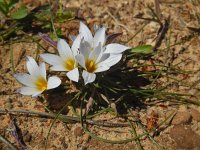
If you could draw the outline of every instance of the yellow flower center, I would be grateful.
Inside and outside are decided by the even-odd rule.
[[[45,78],[41,77],[39,77],[35,84],[36,84],[36,88],[40,91],[43,91],[47,89],[47,82]]]
[[[90,59],[86,60],[85,65],[88,72],[93,73],[97,68],[96,64],[94,60],[88,60]]]
[[[75,59],[71,58],[68,58],[65,62],[65,67],[67,71],[69,71],[73,70],[76,62],[75,63]]]

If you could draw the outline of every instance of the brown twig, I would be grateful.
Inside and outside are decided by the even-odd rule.
[[[2,136],[0,134],[0,141],[7,145],[11,150],[17,150],[19,149],[15,147],[12,143]]]
[[[6,114],[8,113],[14,115],[22,115],[24,114],[32,116],[37,116],[41,117],[52,118],[54,119],[56,115],[56,112],[55,114],[51,113],[39,112],[24,110],[8,110],[0,109],[0,114]],[[84,120],[86,124],[101,126],[108,127],[126,127],[130,125],[127,123],[114,123],[106,121],[96,120],[86,119]],[[59,115],[58,119],[59,119],[64,122],[69,122],[70,119],[73,122],[80,122],[80,117],[75,117],[63,115]]]

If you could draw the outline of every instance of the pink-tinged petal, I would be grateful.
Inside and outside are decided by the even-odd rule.
[[[103,28],[99,28],[96,32],[93,40],[94,44],[94,48],[95,47],[99,45],[100,42],[102,46],[105,44],[106,34],[105,33],[105,29],[106,31],[105,27],[101,27]]]
[[[78,68],[76,68],[70,71],[66,74],[69,79],[73,81],[78,82],[79,78],[79,75]]]
[[[61,80],[57,77],[55,76],[50,77],[48,78],[47,89],[52,89],[57,87],[61,84]]]
[[[131,48],[120,44],[114,43],[111,44],[109,44],[107,45],[105,50],[104,53],[118,54],[123,52],[128,49],[129,49]]]
[[[121,60],[122,56],[122,54],[114,54],[110,55],[110,57],[104,61],[102,62],[108,65],[110,67],[116,64]]]
[[[33,78],[32,79],[31,75],[27,74],[23,74],[20,73],[16,74],[14,76],[21,84],[31,87],[35,87],[35,84]]]
[[[57,65],[65,63],[64,62],[61,57],[53,54],[49,54],[45,53],[46,54],[41,54],[40,57],[46,62],[51,65]]]
[[[69,58],[73,57],[73,54],[69,46],[65,40],[63,39],[59,39],[58,41],[57,48],[60,56],[65,62],[66,58],[68,58],[71,57]]]
[[[31,75],[35,77],[37,77],[41,74],[38,72],[40,72],[39,68],[35,60],[31,57],[27,56],[27,60],[26,65],[27,63],[27,69],[30,74]]]
[[[90,73],[84,70],[83,71],[82,76],[84,80],[84,84],[86,85],[86,84],[94,82],[96,77],[96,74]]]
[[[82,22],[80,22],[79,34],[81,34],[84,38],[84,40],[90,43],[92,42],[93,38],[92,34],[88,27]]]
[[[29,87],[22,87],[16,91],[23,95],[31,95],[34,96],[32,97],[37,96],[43,92],[44,91],[38,91],[37,88]]]

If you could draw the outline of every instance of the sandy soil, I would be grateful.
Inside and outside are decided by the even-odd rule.
[[[161,0],[162,22],[170,16],[170,27],[155,56],[152,57],[153,63],[157,63],[174,65],[179,63],[178,68],[193,72],[189,75],[181,74],[172,74],[171,77],[178,79],[180,82],[162,77],[156,82],[156,86],[167,86],[168,91],[194,94],[196,96],[200,95],[199,88],[199,83],[191,88],[192,85],[198,81],[200,76],[199,72],[200,68],[200,39],[198,34],[192,31],[187,27],[194,27],[199,29],[200,23],[197,17],[200,13],[200,2],[193,0],[189,1],[185,0]],[[163,102],[160,101],[154,104],[146,103],[145,108],[135,107],[131,109],[132,113],[136,114],[144,125],[147,125],[148,116],[152,119],[152,110],[157,115],[158,123],[168,117],[170,113],[177,112],[172,121],[164,124],[159,130],[159,134],[153,137],[157,144],[148,138],[141,138],[141,144],[145,150],[164,149],[170,150],[183,149],[200,149],[199,140],[200,142],[200,107],[193,105],[168,102]],[[76,0],[63,1],[65,8],[77,8],[79,15],[85,19],[87,24],[92,28],[94,24],[106,26],[108,33],[123,32],[118,41],[123,43],[132,37],[147,21],[135,17],[141,16],[147,18],[151,16],[148,6],[154,9],[154,0],[144,2],[140,0],[103,0],[99,1],[87,0]],[[10,49],[13,49],[14,55],[14,63],[16,72],[26,72],[26,68],[25,63],[26,59],[25,55],[36,57],[37,53],[43,53],[44,51],[37,43],[20,42],[9,45],[0,45],[0,109],[31,110],[41,112],[45,112],[43,104],[37,99],[21,95],[15,92],[21,85],[14,79],[13,75],[12,66],[10,62]],[[92,138],[81,129],[81,123],[66,124],[60,121],[56,121],[52,128],[49,138],[47,150],[107,150],[140,149],[135,141],[122,144],[112,144],[103,142]],[[32,117],[25,115],[20,116],[15,116],[17,125],[20,129],[28,150],[44,149],[45,140],[51,124],[53,120],[48,118]],[[131,40],[126,44],[133,47],[143,44],[149,44],[154,45],[156,41],[155,38],[160,27],[158,23],[151,21]],[[131,138],[130,127],[121,127],[115,128],[90,125],[87,127],[96,134],[104,138],[112,140],[121,140]],[[1,124],[0,127],[0,134],[4,136],[21,150],[20,146],[11,135],[8,130],[10,123],[10,119],[9,115],[0,115]],[[62,29],[67,35],[76,33],[79,26],[79,20],[72,20],[61,24]],[[102,114],[94,118],[97,120],[109,120],[113,122],[124,123],[125,119],[109,114]],[[52,105],[53,109],[59,109],[66,97],[56,95]],[[143,133],[143,129],[138,125],[134,124],[138,135]],[[49,51],[56,51],[41,40],[40,42]],[[168,40],[170,39],[170,45],[181,42],[181,43],[166,49]],[[10,149],[0,142],[0,149],[5,150]],[[139,68],[142,69],[150,70],[153,68],[149,67],[147,68]],[[66,110],[70,116],[72,111]],[[141,63],[151,63],[149,62],[141,61]],[[33,6],[36,5],[33,0]]]

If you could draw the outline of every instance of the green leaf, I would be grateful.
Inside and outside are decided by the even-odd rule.
[[[151,45],[140,45],[142,46],[138,46],[136,47],[131,49],[130,51],[133,53],[147,54],[149,54],[153,53],[153,46]]]
[[[57,12],[56,15],[56,19],[59,20],[57,21],[61,23],[67,20],[73,19],[74,18],[74,14],[70,11],[65,11],[62,13]]]
[[[19,2],[19,0],[10,0],[10,2],[8,4],[8,9],[11,10],[14,6],[15,4]]]
[[[18,10],[11,15],[11,18],[16,19],[20,19],[25,18],[28,14],[28,10],[26,6],[21,6]]]
[[[7,3],[6,3],[2,0],[0,0],[0,10],[5,16],[8,12],[8,7]]]

